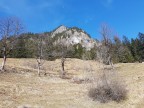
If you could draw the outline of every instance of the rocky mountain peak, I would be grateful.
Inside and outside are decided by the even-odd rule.
[[[60,26],[53,31],[55,32],[53,32],[52,36],[53,38],[56,34],[61,33],[67,30],[68,28],[66,26],[62,25]]]
[[[67,46],[72,45],[79,44],[83,45],[81,46],[87,49],[88,50],[89,50],[94,47],[95,43],[95,41],[89,36],[91,35],[89,35],[83,30],[77,27],[74,27],[68,28],[62,25],[60,26],[56,29],[54,31],[52,34],[52,37],[56,39],[55,42],[56,43],[58,43],[62,41]]]

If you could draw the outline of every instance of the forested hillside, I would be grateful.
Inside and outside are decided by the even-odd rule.
[[[10,53],[7,57],[16,58],[33,58],[37,57],[38,53],[38,44],[39,44],[41,39],[42,39],[43,49],[44,59],[53,60],[60,57],[62,46],[65,51],[65,56],[71,58],[75,58],[84,59],[89,60],[87,59],[93,60],[97,58],[96,50],[98,50],[99,45],[103,43],[102,41],[95,40],[90,37],[92,36],[87,35],[87,33],[83,31],[83,30],[76,27],[68,29],[66,27],[64,30],[64,26],[61,26],[51,32],[37,33],[24,33],[19,35],[16,40],[15,47]],[[117,36],[112,36],[112,38],[108,38],[108,41],[110,49],[110,53],[112,57],[113,62],[115,63],[119,63],[119,62],[123,63],[138,62],[142,62],[144,59],[144,35],[143,33],[139,33],[137,37],[137,38],[128,39],[125,35],[122,40]],[[0,56],[2,57],[2,52]],[[10,37],[9,40],[11,39]]]

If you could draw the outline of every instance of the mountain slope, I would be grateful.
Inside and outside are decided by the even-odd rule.
[[[95,40],[90,37],[85,31],[76,27],[68,28],[62,25],[63,26],[60,26],[51,33],[52,34],[51,37],[54,38],[55,38],[55,43],[63,42],[66,46],[78,44],[81,44],[83,48],[86,48],[86,50],[89,50],[93,48],[95,44],[97,44]]]

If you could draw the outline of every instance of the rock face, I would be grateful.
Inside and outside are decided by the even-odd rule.
[[[52,38],[55,38],[55,43],[63,42],[64,44],[68,46],[70,45],[81,44],[82,46],[83,47],[87,49],[85,50],[89,50],[94,47],[95,44],[96,46],[97,42],[90,37],[85,31],[76,27],[69,28],[62,25],[63,26],[60,26],[51,33],[52,34]]]
[[[60,26],[56,29],[54,31],[52,34],[52,36],[53,38],[56,34],[61,33],[67,30],[67,27],[66,27],[62,25]]]

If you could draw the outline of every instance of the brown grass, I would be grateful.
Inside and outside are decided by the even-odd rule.
[[[129,64],[118,64],[116,65],[116,69],[117,69],[121,78],[125,79],[125,83],[129,92],[128,94],[128,98],[126,101],[119,103],[112,102],[104,104],[97,102],[92,101],[86,94],[87,94],[90,83],[82,83],[80,84],[72,83],[70,79],[63,79],[59,78],[60,64],[60,60],[52,61],[47,61],[44,65],[47,71],[46,70],[47,75],[45,77],[44,72],[43,70],[42,72],[42,76],[38,78],[36,69],[32,68],[34,65],[30,66],[24,65],[28,62],[31,64],[35,64],[35,59],[8,59],[7,63],[6,65],[10,67],[10,70],[9,68],[10,72],[6,73],[1,73],[0,76],[0,108],[15,108],[19,107],[20,108],[24,106],[28,106],[32,108],[139,108],[137,107],[142,108],[143,106],[142,101],[143,103],[144,95],[144,64],[137,63]],[[68,59],[68,61],[66,61],[66,70],[68,74],[68,77],[72,77],[70,78],[76,77],[81,79],[90,78],[91,76],[92,75],[99,74],[98,71],[99,67],[97,62],[91,61],[86,61],[75,59]],[[11,67],[12,68],[17,70],[17,72],[10,71]],[[87,67],[88,70],[91,66],[92,70],[85,71]]]

